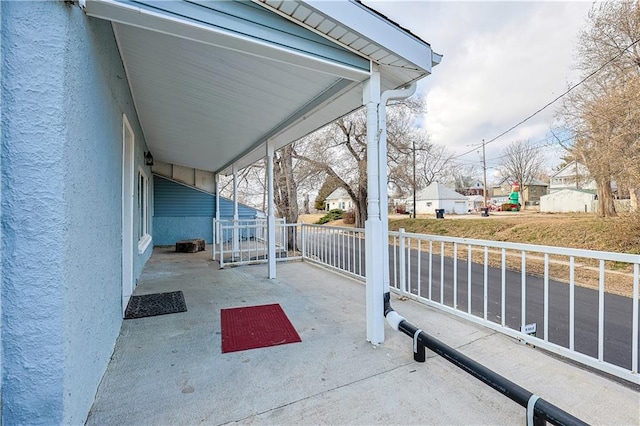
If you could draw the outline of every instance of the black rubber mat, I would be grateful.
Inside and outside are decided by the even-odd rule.
[[[160,293],[136,296],[132,296],[129,301],[125,313],[125,319],[132,319],[183,312],[187,311],[187,309],[182,291],[173,291],[175,292]]]

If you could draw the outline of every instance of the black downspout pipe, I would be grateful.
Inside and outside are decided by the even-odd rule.
[[[529,407],[530,402],[533,401],[533,422],[535,426],[548,422],[555,425],[586,425],[588,424],[543,399],[537,397],[531,392],[491,370],[419,329],[397,314],[390,305],[390,293],[384,293],[384,314],[386,318],[389,313],[393,312],[399,321],[397,329],[410,337],[414,340],[414,361],[425,362],[425,347],[430,349],[447,360],[525,408]],[[537,398],[532,401],[532,396]]]

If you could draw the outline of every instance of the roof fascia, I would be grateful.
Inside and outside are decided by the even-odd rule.
[[[364,37],[413,63],[431,74],[432,67],[440,62],[442,56],[432,52],[431,47],[428,43],[407,32],[389,20],[371,10],[367,7],[352,0],[347,1],[299,0],[309,7],[360,34]]]

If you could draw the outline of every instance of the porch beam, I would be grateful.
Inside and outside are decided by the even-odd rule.
[[[365,223],[366,292],[366,308],[367,340],[375,345],[384,343],[384,335],[383,274],[384,270],[383,265],[384,258],[383,251],[388,245],[384,238],[381,217],[380,192],[385,189],[380,188],[381,180],[379,176],[379,161],[385,161],[379,158],[378,141],[378,131],[380,96],[381,90],[379,69],[372,62],[372,70],[371,77],[363,84],[363,103],[366,108],[367,150],[367,219]]]
[[[272,279],[276,278],[276,249],[275,214],[274,191],[274,174],[273,170],[274,166],[273,162],[274,152],[274,142],[270,139],[266,144],[267,168],[268,205],[267,220],[267,239],[268,251],[267,255],[268,261],[268,278]]]

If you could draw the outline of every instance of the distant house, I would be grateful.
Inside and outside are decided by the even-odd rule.
[[[536,205],[540,202],[540,197],[547,194],[549,185],[545,182],[540,180],[534,179],[530,183],[523,186],[522,189],[522,196],[523,200],[520,200],[521,205],[523,202],[528,205]],[[507,177],[509,178],[504,178],[496,184],[491,187],[491,196],[492,200],[506,200],[502,202],[506,202],[512,190],[513,178]]]
[[[470,196],[479,195],[483,195],[484,189],[483,183],[479,181],[475,181],[471,186],[465,187],[455,188],[456,192],[458,192],[463,195]]]
[[[554,213],[567,212],[581,212],[588,213],[597,211],[597,198],[595,190],[575,189],[562,189],[541,197],[540,203],[540,212]]]
[[[435,214],[435,209],[444,209],[446,214],[464,214],[468,213],[467,202],[467,197],[437,182],[434,182],[427,187],[423,189],[416,194],[416,210],[417,214]],[[413,204],[413,199],[409,198],[406,203],[410,211]]]
[[[467,195],[467,207],[468,211],[480,211],[480,210],[484,205],[484,197],[481,195]]]
[[[325,200],[325,208],[327,211],[335,209],[340,209],[345,211],[350,210],[355,207],[354,206],[353,202],[345,189],[341,187],[339,187],[330,194]]]
[[[572,161],[557,172],[550,178],[549,192],[551,193],[565,189],[576,189],[595,190],[596,188],[595,180],[591,177],[587,168],[581,163],[577,161]]]

